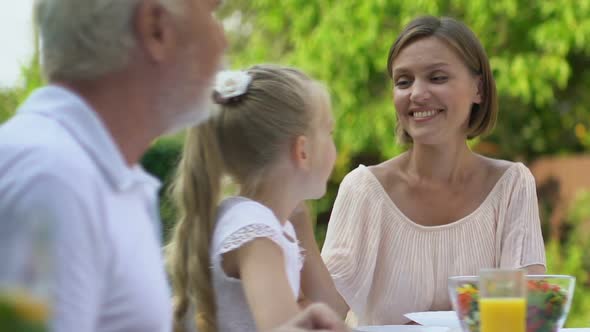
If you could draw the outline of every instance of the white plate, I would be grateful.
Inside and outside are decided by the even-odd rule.
[[[361,326],[351,329],[355,332],[449,332],[451,329],[444,327],[428,327],[416,325],[382,325],[380,326]]]
[[[405,314],[404,316],[421,325],[426,326],[434,326],[454,328],[460,328],[460,322],[455,312],[453,311],[432,311],[428,312],[417,312]]]

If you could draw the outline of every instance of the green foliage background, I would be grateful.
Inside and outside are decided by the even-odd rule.
[[[416,16],[426,14],[455,17],[465,22],[480,38],[489,55],[500,97],[499,125],[491,136],[474,143],[475,149],[496,157],[528,162],[542,155],[584,152],[590,145],[590,135],[586,132],[590,122],[587,106],[590,102],[586,89],[590,86],[590,71],[583,70],[590,64],[590,0],[546,1],[508,0],[449,0],[443,1],[421,0],[370,0],[366,1],[346,0],[286,0],[279,3],[271,0],[228,1],[221,13],[230,36],[229,62],[233,68],[242,68],[259,62],[276,62],[299,67],[328,85],[332,93],[337,126],[335,137],[339,155],[328,195],[316,205],[320,223],[326,221],[338,184],[346,173],[360,163],[373,163],[396,156],[402,149],[394,140],[395,112],[391,100],[391,87],[386,70],[386,60],[389,48],[404,25]]]
[[[465,22],[480,38],[489,56],[497,84],[500,101],[500,114],[497,128],[491,136],[472,142],[473,148],[492,157],[529,162],[541,156],[586,153],[590,146],[590,96],[587,92],[590,85],[590,26],[590,0],[552,0],[540,1],[518,0],[337,0],[233,0],[226,3],[219,13],[230,39],[229,61],[231,68],[241,68],[261,62],[281,63],[298,67],[325,83],[331,91],[337,124],[335,134],[339,155],[327,195],[313,205],[317,216],[317,239],[322,244],[330,211],[340,182],[345,174],[360,163],[372,164],[399,154],[403,150],[394,139],[395,111],[391,101],[391,86],[385,69],[388,49],[404,25],[418,15],[452,16]],[[572,209],[567,221],[575,231],[561,243],[547,243],[547,253],[550,272],[576,275],[578,282],[574,305],[568,321],[568,327],[590,326],[590,285],[588,277],[590,270],[589,254],[590,248],[590,196],[586,193]],[[167,183],[181,148],[182,137],[171,137],[156,141],[142,161],[145,167]],[[0,91],[0,123],[8,118],[31,90],[43,84],[36,56],[23,70],[23,84]],[[166,196],[162,194],[161,214],[167,230],[174,223],[174,212]]]

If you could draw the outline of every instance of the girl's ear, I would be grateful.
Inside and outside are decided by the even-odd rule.
[[[310,152],[309,139],[305,136],[301,135],[296,137],[292,145],[291,152],[291,158],[296,168],[305,170],[309,170],[311,161],[310,159],[311,155]]]

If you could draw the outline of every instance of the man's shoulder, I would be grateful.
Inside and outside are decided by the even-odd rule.
[[[1,173],[4,175],[11,170],[20,174],[32,172],[59,173],[65,172],[69,175],[76,175],[74,173],[83,171],[88,169],[87,165],[90,160],[85,152],[69,132],[52,119],[28,114],[18,114],[0,126],[0,168],[5,170]]]
[[[85,153],[67,133],[61,131],[49,122],[35,130],[25,131],[26,127],[20,121],[27,121],[26,119],[20,120],[17,116],[0,128],[0,189],[0,199],[5,203],[10,201],[15,202],[35,191],[45,191],[49,196],[52,190],[57,194],[62,190],[72,190],[85,187],[85,183],[96,177],[96,167]],[[21,137],[17,135],[20,128]]]

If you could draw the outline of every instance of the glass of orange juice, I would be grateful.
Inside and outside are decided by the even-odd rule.
[[[480,332],[526,332],[526,311],[527,307],[526,300],[526,272],[522,269],[511,270],[507,269],[482,269],[479,276],[480,298],[479,297],[480,317]]]
[[[11,224],[9,220],[1,220],[8,223],[3,225],[3,230],[0,235],[0,294],[0,332],[10,331],[29,332],[44,332],[49,331],[49,317],[50,313],[49,306],[51,274],[52,240],[52,226],[42,222],[42,218],[33,218],[24,222]]]

